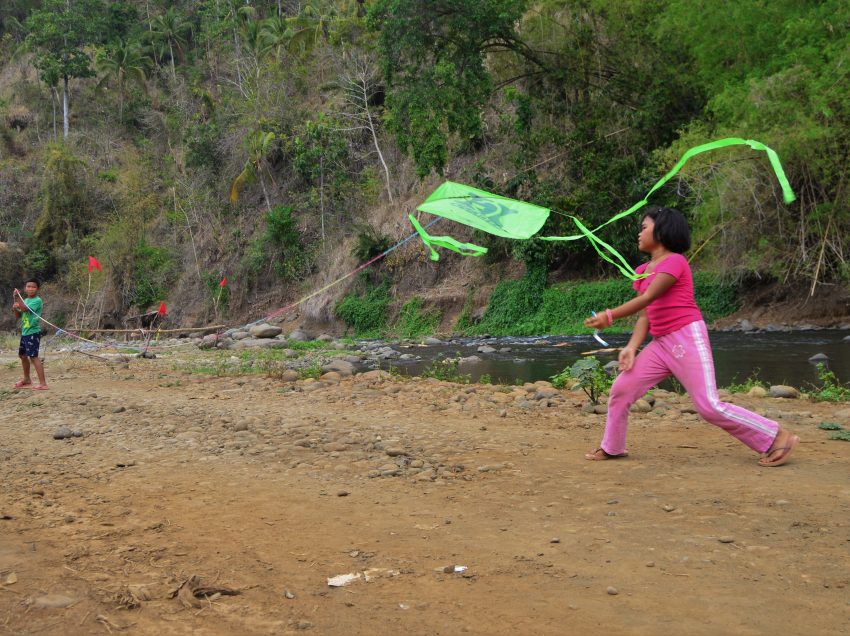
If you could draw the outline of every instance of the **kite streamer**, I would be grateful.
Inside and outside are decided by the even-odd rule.
[[[465,185],[447,181],[436,189],[417,209],[421,211],[440,216],[501,237],[522,240],[531,238],[543,227],[551,211],[547,208],[497,195]],[[645,197],[629,208],[620,212],[590,231],[575,215],[565,215],[575,223],[579,234],[559,237],[538,237],[547,241],[569,241],[587,239],[602,258],[613,265],[625,276],[633,280],[639,277],[627,261],[615,248],[598,237],[597,233],[604,227],[637,211],[648,203],[649,197],[676,175],[690,158],[699,154],[730,146],[743,145],[766,153],[782,190],[784,202],[791,203],[796,198],[775,151],[758,141],[739,138],[725,138],[691,148],[680,159],[647,193]],[[442,247],[467,256],[481,256],[487,252],[487,248],[469,243],[462,243],[449,236],[430,236],[412,214],[408,217],[424,243],[429,248],[431,260],[439,260],[439,254],[433,247]]]

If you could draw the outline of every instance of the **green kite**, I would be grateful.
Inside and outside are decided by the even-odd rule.
[[[543,227],[551,211],[547,208],[497,195],[465,185],[447,181],[437,188],[417,209],[505,238],[524,240],[532,237]],[[725,138],[689,149],[669,172],[652,187],[643,199],[592,230],[588,228],[575,216],[567,215],[575,224],[580,234],[561,237],[538,237],[548,241],[571,241],[587,238],[603,259],[614,265],[628,278],[634,279],[638,276],[622,255],[610,245],[597,236],[597,232],[609,224],[634,213],[647,204],[650,196],[680,171],[688,160],[698,154],[734,145],[744,145],[766,153],[782,190],[784,201],[788,204],[796,199],[775,151],[757,141],[738,138]],[[433,247],[443,247],[464,255],[479,256],[487,252],[486,248],[470,243],[462,243],[449,236],[432,236],[427,233],[413,215],[409,215],[412,224],[430,251],[432,260],[439,260],[439,254]]]

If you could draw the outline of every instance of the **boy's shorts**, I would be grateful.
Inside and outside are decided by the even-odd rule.
[[[21,336],[18,354],[21,356],[26,356],[30,358],[37,358],[39,354],[40,342],[41,333],[24,336]]]

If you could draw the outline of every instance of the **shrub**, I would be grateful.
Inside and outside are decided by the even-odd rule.
[[[600,396],[609,390],[613,382],[613,377],[608,375],[600,361],[594,355],[577,360],[571,367],[552,377],[553,385],[559,388],[564,386],[567,379],[571,378],[577,381],[576,386],[585,392],[592,404],[598,404]]]
[[[356,336],[363,337],[376,337],[382,334],[387,324],[387,309],[391,300],[388,283],[384,282],[376,287],[368,288],[362,296],[352,292],[343,298],[335,307],[335,315],[345,323],[348,329],[353,329]]]
[[[133,272],[133,286],[131,303],[141,308],[146,308],[165,298],[174,279],[173,259],[170,253],[166,249],[148,245],[144,241],[135,249]]]
[[[404,304],[393,329],[397,336],[409,338],[432,334],[438,328],[441,318],[441,312],[435,308],[424,310],[424,300],[419,297],[413,297]]]

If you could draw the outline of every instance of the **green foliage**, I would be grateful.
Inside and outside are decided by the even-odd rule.
[[[357,231],[357,244],[352,250],[351,254],[360,261],[365,262],[384,252],[390,247],[392,243],[389,237],[380,234],[372,226],[366,225],[360,225],[356,227]]]
[[[82,162],[65,146],[56,145],[48,149],[41,187],[43,206],[35,225],[33,251],[44,250],[48,255],[46,259],[41,256],[36,257],[39,262],[46,261],[40,268],[43,274],[50,274],[56,265],[57,250],[74,242],[91,227],[90,209]]]
[[[398,337],[413,338],[433,334],[439,325],[441,318],[441,312],[435,308],[424,310],[424,299],[415,296],[404,304],[392,330]]]
[[[831,430],[836,431],[844,430],[844,427],[840,424],[832,422],[828,422],[824,421],[819,424],[818,428],[822,430]]]
[[[742,383],[732,383],[726,388],[733,393],[747,393],[755,387],[767,388],[767,383],[758,378],[761,369],[755,369],[747,379]]]
[[[40,70],[42,80],[50,86],[54,85],[61,79],[90,77],[94,75],[87,49],[92,44],[96,43],[102,34],[103,6],[101,0],[44,0],[41,4],[41,8],[33,11],[27,19],[28,41],[37,51],[36,66]]]
[[[133,272],[133,290],[130,302],[140,308],[145,309],[165,299],[175,278],[174,263],[173,257],[166,249],[148,245],[144,241],[135,249]]]
[[[703,316],[704,320],[708,323],[733,313],[739,308],[740,304],[738,298],[738,286],[728,280],[724,280],[717,275],[707,272],[696,272],[694,276],[694,293],[696,302]]]
[[[557,388],[562,388],[566,385],[568,378],[576,381],[575,386],[582,389],[594,405],[598,404],[602,394],[608,392],[613,382],[613,377],[608,375],[600,361],[594,355],[577,360],[572,366],[565,369],[551,378],[553,385]]]
[[[850,430],[843,430],[833,434],[828,437],[832,440],[842,441],[846,441],[850,442]]]
[[[475,331],[481,333],[487,332],[495,334],[512,333],[519,335],[524,334],[521,326],[527,321],[527,317],[535,314],[542,305],[546,282],[546,271],[544,267],[528,267],[526,273],[521,279],[513,281],[503,281],[498,284],[492,293],[487,310],[481,322],[475,327]]]
[[[481,111],[491,91],[492,80],[485,66],[485,52],[490,45],[515,43],[514,26],[525,9],[526,2],[514,0],[480,0],[473,2],[462,0],[377,0],[369,11],[369,26],[379,32],[380,49],[386,80],[390,90],[387,99],[388,124],[403,151],[411,148],[419,176],[423,177],[435,169],[441,174],[448,158],[448,135],[457,134],[462,149],[478,142],[482,135]]]
[[[301,242],[301,236],[295,224],[294,210],[291,206],[279,205],[269,210],[265,216],[266,228],[264,239],[265,245],[271,248],[275,272],[285,280],[295,280],[304,275],[309,268],[309,262]]]
[[[377,337],[385,331],[387,326],[387,310],[391,300],[388,283],[384,282],[379,285],[372,287],[368,287],[363,295],[359,295],[352,291],[336,304],[335,315],[346,324],[347,330],[351,328],[357,337]]]
[[[837,379],[836,375],[823,364],[819,362],[816,366],[821,386],[814,389],[810,394],[815,400],[837,402],[846,401],[850,400],[850,385],[842,383]]]
[[[460,360],[460,356],[450,357],[445,357],[439,354],[422,372],[422,377],[427,378],[432,378],[447,382],[452,382],[462,384],[469,384],[471,380],[469,374],[462,374],[459,372]]]

